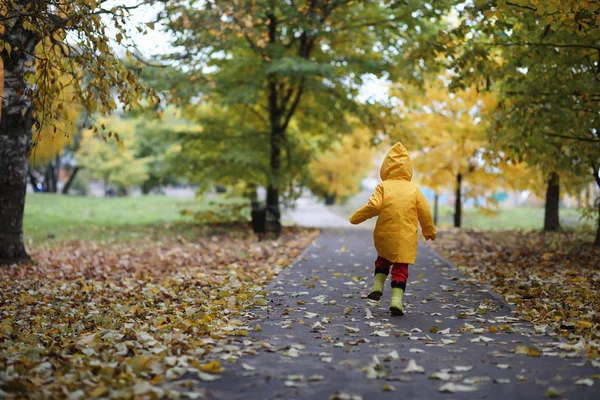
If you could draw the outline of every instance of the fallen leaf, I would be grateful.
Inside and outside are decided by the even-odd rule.
[[[248,371],[252,371],[256,370],[256,368],[246,363],[242,363],[242,367],[243,369]]]
[[[438,388],[439,393],[440,392],[446,393],[469,392],[476,391],[478,388],[474,386],[470,386],[461,384],[457,384],[452,382],[447,382]]]
[[[381,330],[378,330],[373,332],[369,335],[373,336],[388,337],[389,337],[389,333],[386,332]]]
[[[452,376],[452,375],[447,372],[435,372],[431,374],[430,374],[429,378],[432,379],[436,379],[444,381],[450,380]]]
[[[583,379],[579,379],[574,382],[575,385],[582,385],[590,387],[593,386],[594,382],[592,379],[588,378],[581,378]]]
[[[553,387],[549,387],[546,391],[545,394],[547,397],[552,398],[558,398],[562,397],[562,392],[557,389]]]
[[[408,373],[424,373],[425,371],[423,367],[418,365],[414,359],[410,359],[407,366],[403,371],[403,372]]]
[[[213,374],[206,373],[201,371],[198,371],[197,374],[198,378],[203,381],[213,381],[221,378],[221,375]]]
[[[515,348],[515,353],[518,354],[524,354],[528,356],[537,357],[541,356],[542,352],[536,348],[522,345],[520,345]]]
[[[454,370],[458,372],[467,372],[473,369],[473,366],[454,366]]]

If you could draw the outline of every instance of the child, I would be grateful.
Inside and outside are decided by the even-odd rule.
[[[406,148],[398,141],[387,154],[380,170],[381,183],[377,186],[375,192],[367,204],[356,211],[350,218],[351,224],[358,224],[375,216],[379,215],[374,232],[374,242],[378,255],[375,265],[375,281],[367,298],[379,300],[382,295],[386,278],[392,265],[392,276],[391,280],[392,294],[390,310],[393,315],[404,315],[402,299],[405,290],[408,273],[408,264],[415,264],[418,242],[418,222],[421,225],[424,237],[428,240],[436,240],[436,231],[428,203],[418,187],[411,182],[412,174],[411,162]]]

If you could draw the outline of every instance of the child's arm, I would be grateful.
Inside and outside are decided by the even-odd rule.
[[[383,190],[381,186],[382,185],[378,185],[374,193],[366,204],[355,212],[350,218],[350,222],[353,224],[358,224],[363,222],[368,219],[379,215],[380,210],[383,200]]]
[[[436,229],[433,221],[429,205],[426,199],[420,190],[418,190],[417,204],[418,218],[420,224],[422,229],[423,235],[427,240],[435,240],[437,235]]]

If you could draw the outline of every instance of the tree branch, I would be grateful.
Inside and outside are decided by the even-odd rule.
[[[581,141],[585,142],[600,143],[600,138],[584,138],[575,136],[571,136],[556,134],[548,133],[544,133],[544,134],[552,137],[556,137],[571,140]]]
[[[544,47],[567,48],[578,48],[594,50],[600,51],[600,46],[589,45],[585,44],[565,44],[543,43],[533,43],[529,42],[513,43],[497,43],[479,42],[474,44],[490,46],[507,47]]]
[[[243,106],[261,120],[265,126],[268,126],[268,121],[256,110],[253,107],[246,103],[243,103]]]
[[[305,84],[305,80],[303,77],[302,79],[297,92],[295,98],[287,112],[288,113],[285,113],[283,125],[283,129],[284,131],[287,127],[291,119],[297,108],[304,90]]]
[[[527,5],[521,5],[507,1],[506,0],[506,4],[510,6],[519,8],[526,9],[532,11],[537,11],[537,8]]]

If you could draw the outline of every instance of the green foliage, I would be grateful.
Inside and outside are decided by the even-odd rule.
[[[91,176],[102,180],[104,184],[116,186],[121,191],[126,191],[130,186],[142,184],[148,177],[147,170],[150,157],[138,158],[136,154],[140,145],[140,141],[136,134],[134,121],[125,119],[118,116],[109,118],[100,118],[98,123],[104,131],[112,132],[116,131],[120,132],[120,142],[106,143],[91,130],[83,132],[80,147],[76,155],[79,165],[88,170]],[[127,143],[127,147],[117,146],[124,141]]]
[[[144,112],[135,114],[117,115],[99,118],[97,124],[102,134],[109,136],[118,131],[121,139],[126,145],[119,146],[120,142],[112,143],[106,143],[91,130],[83,132],[80,148],[76,154],[79,165],[87,169],[91,176],[103,180],[106,184],[113,185],[122,190],[127,190],[131,185],[141,186],[143,192],[147,194],[153,189],[171,183],[177,183],[177,179],[170,176],[169,163],[169,157],[178,151],[178,146],[172,142],[171,130],[186,129],[191,125],[182,118],[179,111],[171,106],[159,115],[153,112]]]
[[[297,3],[260,0],[228,0],[167,4],[163,15],[178,51],[165,58],[185,61],[169,81],[178,84],[171,92],[177,101],[187,104],[200,98],[200,103],[192,106],[194,119],[203,130],[181,134],[182,151],[178,163],[180,170],[191,164],[195,182],[206,183],[208,178],[218,182],[245,182],[268,186],[271,193],[293,187],[295,180],[306,175],[305,169],[315,151],[324,150],[340,135],[352,132],[358,122],[377,133],[390,128],[391,105],[373,98],[360,99],[360,90],[366,82],[375,78],[395,80],[401,76],[419,80],[421,72],[413,57],[399,57],[433,37],[437,29],[436,24],[451,2],[439,0],[433,7],[418,1],[398,2],[314,1]]]
[[[456,8],[457,18],[453,27],[440,35],[432,45],[433,54],[422,54],[430,69],[452,70],[453,77],[450,87],[456,91],[471,87],[495,95],[498,106],[484,116],[492,126],[487,132],[491,150],[507,159],[526,163],[547,181],[551,173],[556,172],[561,176],[561,186],[568,192],[575,193],[593,179],[600,186],[600,133],[598,126],[600,81],[598,75],[599,6],[588,1],[524,0],[515,2],[480,0]],[[538,184],[534,191],[540,195],[543,191]]]
[[[136,158],[143,159],[148,159],[146,166],[147,177],[141,184],[142,193],[147,194],[166,185],[181,183],[182,179],[178,176],[174,176],[170,167],[170,159],[180,150],[180,146],[176,144],[173,132],[189,129],[191,123],[184,119],[180,110],[170,105],[161,114],[147,111],[136,114],[134,119],[136,136],[140,139],[135,152]]]
[[[600,29],[589,29],[586,35],[575,35],[565,19],[564,30],[544,16],[569,14],[563,6],[554,1],[536,1],[526,5],[503,6],[501,12],[494,6],[495,2],[478,1],[463,8],[461,23],[438,41],[439,49],[450,56],[444,66],[456,72],[452,87],[457,88],[475,85],[481,90],[492,91],[498,100],[498,107],[490,117],[496,125],[490,132],[491,142],[510,156],[548,171],[553,170],[563,171],[574,177],[592,173],[592,165],[600,165],[600,152],[596,151],[600,143],[600,135],[597,129],[600,106],[597,100],[598,87],[597,48],[595,43],[600,37]],[[597,14],[598,8],[591,7],[581,12],[581,19],[589,18],[588,11]],[[565,2],[569,8],[578,2]]]

